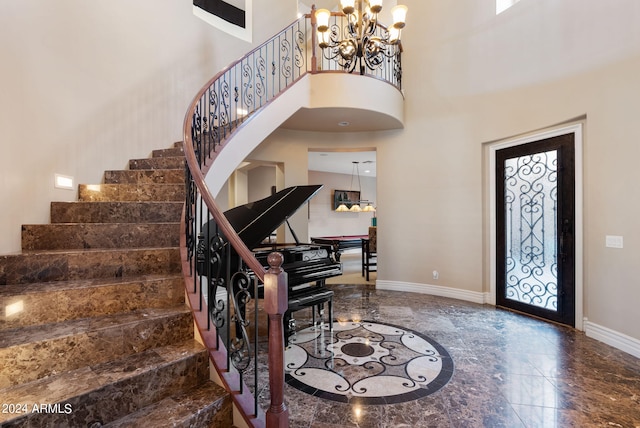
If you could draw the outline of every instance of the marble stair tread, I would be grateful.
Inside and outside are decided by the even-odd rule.
[[[173,157],[156,157],[140,159],[131,159],[129,162],[129,170],[146,169],[179,169],[185,167],[185,156],[175,156]]]
[[[170,223],[67,223],[22,225],[22,250],[46,250],[108,248],[175,247],[179,245],[180,229],[180,222]]]
[[[157,308],[177,306],[184,302],[184,281],[181,274],[172,275],[151,275],[127,278],[87,279],[26,284],[17,284],[2,286],[0,294],[0,306],[6,309],[0,316],[0,330],[15,328],[40,324],[46,324],[94,316],[100,316],[148,308]]]
[[[109,170],[104,172],[104,184],[136,184],[140,183],[155,184],[179,184],[184,183],[185,177],[185,168],[179,168],[177,169],[146,169],[124,170]]]
[[[0,289],[4,285],[34,283],[95,278],[116,278],[155,274],[180,273],[181,269],[180,249],[176,247],[161,248],[101,249],[39,251],[24,251],[18,254],[0,255]]]
[[[3,376],[0,380],[0,388],[20,384],[89,365],[97,364],[157,347],[180,342],[186,338],[193,337],[193,323],[189,309],[184,304],[169,308],[149,308],[110,315],[70,320],[55,323],[21,327],[16,329],[0,330],[0,364],[4,369]]]
[[[76,222],[91,223],[123,223],[127,222],[152,223],[180,222],[184,201],[77,201],[72,202],[51,202],[51,223],[72,223]]]
[[[184,184],[160,184],[153,183],[149,184],[79,184],[78,200],[83,201],[183,201],[185,196],[185,188]]]
[[[170,426],[175,427],[231,427],[233,423],[231,397],[223,388],[210,381],[197,386],[183,393],[163,399],[123,418],[105,425],[104,428],[118,428],[147,426],[152,427]]]
[[[190,339],[181,342],[150,349],[114,360],[85,366],[18,385],[0,389],[0,400],[4,403],[23,403],[30,410],[33,405],[60,403],[62,409],[70,408],[69,414],[62,413],[36,413],[16,414],[0,413],[0,426],[7,424],[16,424],[10,426],[88,426],[90,422],[107,423],[124,417],[129,414],[177,393],[186,388],[190,388],[207,381],[209,372],[207,352],[205,348],[194,340]]]

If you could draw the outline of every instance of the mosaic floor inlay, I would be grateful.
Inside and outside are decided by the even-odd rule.
[[[286,382],[297,389],[320,398],[341,402],[352,402],[356,400],[363,404],[395,404],[413,400],[427,396],[441,389],[452,378],[454,365],[449,353],[438,343],[426,336],[404,328],[378,322],[363,321],[333,322],[333,332],[329,331],[328,323],[303,329],[290,339],[290,346],[285,350]]]

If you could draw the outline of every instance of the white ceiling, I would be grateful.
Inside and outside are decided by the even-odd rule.
[[[350,132],[373,131],[397,129],[402,127],[402,123],[398,121],[395,117],[385,114],[365,109],[331,107],[333,108],[301,108],[282,124],[281,127],[287,129],[326,132]]]
[[[324,151],[314,150],[309,152],[309,160],[308,169],[310,170],[346,174],[351,175],[355,170],[353,162],[359,162],[357,168],[361,176],[376,177],[376,151],[343,151],[339,152],[333,151]]]

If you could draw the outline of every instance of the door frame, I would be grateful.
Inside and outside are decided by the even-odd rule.
[[[583,284],[583,142],[582,123],[576,123],[526,135],[498,141],[488,144],[488,195],[489,229],[488,233],[489,241],[489,293],[485,297],[485,301],[492,305],[496,306],[496,276],[497,251],[496,234],[497,230],[496,219],[496,151],[506,148],[537,141],[570,133],[574,133],[575,179],[575,273],[575,329],[583,330],[584,299]]]

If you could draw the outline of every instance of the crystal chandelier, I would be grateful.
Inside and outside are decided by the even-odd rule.
[[[378,27],[378,15],[382,9],[382,0],[341,0],[341,9],[347,19],[347,23],[344,33],[345,38],[341,38],[338,25],[330,25],[331,12],[326,9],[320,9],[315,12],[318,36],[318,43],[328,58],[338,60],[341,66],[351,72],[355,70],[357,64],[361,65],[359,72],[364,75],[365,66],[371,70],[377,69],[383,62],[385,57],[392,57],[395,53],[395,49],[388,49],[396,46],[400,40],[401,29],[405,26],[407,7],[403,5],[394,6],[391,11],[394,23],[388,28]]]

